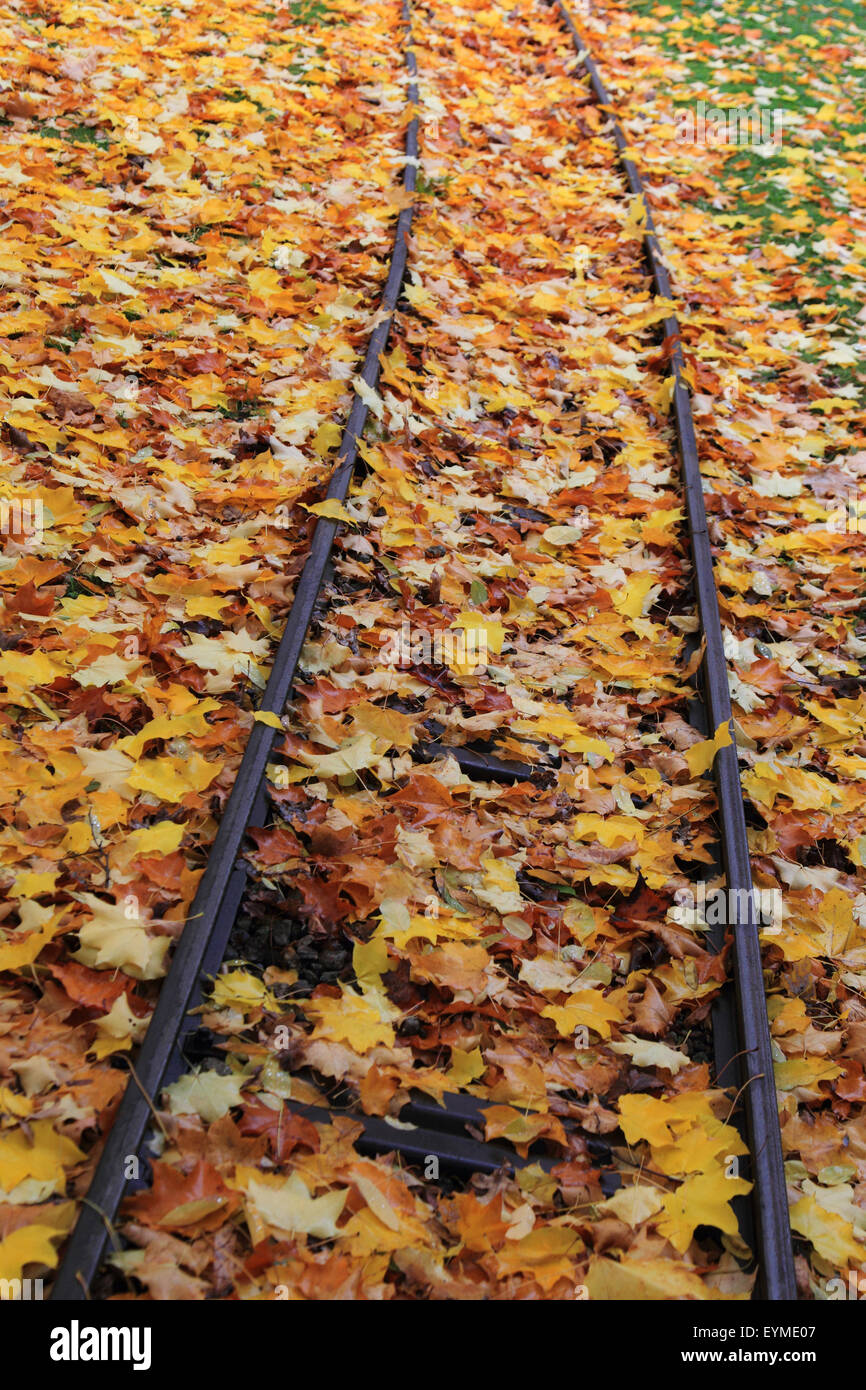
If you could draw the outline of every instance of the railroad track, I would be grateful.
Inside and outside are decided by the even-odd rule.
[[[146,1154],[146,1139],[156,1098],[195,1061],[222,1055],[195,1015],[226,955],[255,886],[248,831],[270,824],[274,799],[266,777],[276,738],[276,728],[255,722],[193,905],[79,1219],[68,1243],[50,1296],[56,1300],[85,1299],[113,1241],[115,1221],[128,1186],[128,1156]],[[735,743],[719,749],[714,762],[718,807],[717,848],[735,911],[726,924],[734,940],[733,988],[723,988],[714,1007],[713,1026],[716,1076],[742,1096],[754,1189],[750,1202],[738,1202],[741,1231],[756,1250],[760,1296],[772,1300],[794,1298],[795,1290],[782,1158],[744,812]],[[549,1170],[558,1161],[544,1144],[532,1144],[527,1157],[512,1144],[481,1140],[484,1101],[459,1089],[434,1099],[419,1088],[400,1110],[398,1118],[365,1114],[343,1103],[344,1090],[336,1086],[321,1104],[289,1099],[286,1106],[308,1120],[325,1124],[337,1113],[348,1114],[363,1127],[355,1147],[371,1154],[395,1152],[410,1164],[431,1159],[453,1174],[493,1173],[537,1163]],[[725,659],[695,435],[677,320],[670,312],[661,327],[669,349],[672,412],[676,422],[695,592],[704,647],[700,671],[700,697],[692,701],[692,721],[704,736],[724,725],[733,729]],[[290,706],[303,646],[332,576],[332,554],[340,523],[324,516],[319,519],[260,708],[280,718]],[[413,208],[407,206],[398,218],[387,282],[360,376],[368,390],[356,398],[346,423],[327,497],[345,503],[356,468],[360,445],[406,273]],[[446,728],[435,725],[416,755],[422,765],[450,756],[473,784],[515,789],[551,786],[558,776],[557,759],[541,753],[519,761],[488,741],[448,742]],[[649,204],[608,93],[566,7],[558,2],[554,10],[568,31],[598,107],[609,120],[629,189],[645,210],[644,249],[655,295],[670,301],[670,282],[660,255]],[[407,125],[404,185],[407,195],[416,193],[420,120],[415,114]],[[419,101],[409,4],[403,10],[409,104]],[[715,928],[715,949],[724,947],[725,924]],[[582,1127],[565,1119],[568,1133]]]

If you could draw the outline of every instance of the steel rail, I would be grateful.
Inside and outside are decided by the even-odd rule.
[[[797,1296],[783,1159],[757,920],[755,915],[748,838],[735,741],[715,754],[714,766],[719,812],[720,838],[727,888],[736,910],[728,920],[733,932],[733,961],[741,1062],[745,1075],[744,1097],[754,1185],[753,1208],[755,1219],[759,1286],[765,1300],[794,1300]],[[675,414],[699,616],[706,644],[703,666],[703,687],[710,734],[722,724],[734,731],[725,652],[704,499],[698,450],[678,320],[672,313],[663,320],[664,337],[673,345],[670,361]],[[563,0],[552,0],[573,42],[598,104],[606,111],[630,191],[641,199],[646,212],[645,253],[657,296],[672,298],[670,278],[662,259],[652,213],[640,173],[628,153],[628,143],[615,114],[613,101]]]
[[[127,1182],[127,1159],[139,1155],[154,1103],[171,1067],[177,1070],[183,1061],[177,1038],[189,1011],[198,1001],[205,978],[219,967],[245,887],[248,869],[239,858],[248,825],[262,823],[266,810],[265,772],[277,730],[257,721],[253,726],[202,877],[127,1086],[51,1290],[51,1300],[68,1301],[84,1299],[104,1257]],[[319,517],[259,709],[280,716],[285,708],[340,522]],[[406,268],[414,203],[399,211],[388,275],[360,376],[368,387],[375,390]],[[356,392],[344,430],[326,499],[346,500],[369,408]],[[419,144],[419,117],[413,113],[406,128],[403,188],[408,195],[415,193]],[[404,47],[410,109],[417,110],[419,95],[408,0],[403,0],[402,19],[406,32]]]

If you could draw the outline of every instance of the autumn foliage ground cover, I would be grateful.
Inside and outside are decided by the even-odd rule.
[[[9,507],[0,583],[3,591],[2,870],[4,887],[3,1098],[0,1181],[10,1269],[21,1252],[48,1261],[53,1235],[68,1226],[72,1205],[51,1198],[85,1190],[90,1174],[78,1141],[104,1127],[126,1075],[110,1062],[141,1036],[172,939],[180,930],[253,716],[252,709],[306,544],[307,521],[294,501],[326,474],[390,251],[406,99],[392,56],[397,6],[341,5],[340,23],[322,24],[322,6],[278,13],[248,4],[12,6],[2,24],[3,297],[0,324],[4,429],[2,490]],[[12,1233],[26,1222],[42,1244],[22,1244]]]
[[[827,1297],[828,1281],[864,1265],[864,1127],[864,819],[863,574],[866,552],[861,515],[862,480],[866,467],[862,386],[863,292],[866,281],[866,188],[863,177],[863,10],[855,6],[769,4],[758,19],[744,6],[669,8],[652,16],[601,5],[589,30],[609,37],[608,66],[627,113],[626,126],[658,191],[653,199],[682,306],[681,321],[697,374],[696,409],[717,564],[757,882],[780,893],[784,915],[779,934],[766,938],[765,960],[799,1283],[804,1296]],[[714,105],[737,106],[752,83],[766,102],[790,110],[781,147],[764,152],[683,144],[671,138],[680,106],[706,98]]]
[[[256,883],[201,1021],[226,1050],[168,1090],[152,1189],[128,1201],[121,1227],[130,1247],[114,1258],[100,1290],[161,1298],[745,1298],[750,1288],[730,1199],[747,1188],[730,1161],[744,1150],[709,1064],[708,1013],[725,971],[675,894],[713,864],[709,754],[686,719],[695,626],[659,320],[641,263],[641,208],[625,194],[613,146],[550,7],[524,0],[513,8],[433,3],[416,14],[424,156],[409,275],[335,565],[272,770],[273,825],[254,834]],[[10,537],[3,556],[6,874],[0,1164],[3,1273],[51,1264],[125,1075],[122,1059],[140,1035],[231,779],[309,531],[302,504],[316,498],[385,267],[405,116],[398,5],[335,4],[273,11],[244,6],[18,9],[0,32],[15,72],[5,91],[4,391],[6,496],[40,493],[47,523],[40,546]],[[829,1276],[861,1264],[863,870],[860,534],[834,525],[866,463],[851,353],[862,229],[855,159],[824,90],[782,157],[780,223],[745,214],[756,187],[734,153],[677,141],[676,109],[804,49],[822,60],[823,83],[849,59],[846,22],[818,13],[814,45],[781,28],[774,60],[732,3],[714,18],[601,3],[579,18],[618,102],[651,195],[683,322],[714,541],[758,884],[782,890],[785,917],[765,952],[802,1292],[820,1297]],[[333,1100],[393,1116],[410,1089],[468,1092],[485,1104],[485,1134],[544,1144],[555,1168],[457,1183],[356,1153],[352,1118],[314,1127],[283,1102]],[[468,781],[451,760],[421,760],[433,732],[453,743],[494,736],[503,755],[561,766],[516,788]],[[393,657],[404,622],[416,633],[473,632],[488,645],[485,669]],[[828,282],[798,220],[799,177],[821,178],[832,167],[828,239],[845,250]]]

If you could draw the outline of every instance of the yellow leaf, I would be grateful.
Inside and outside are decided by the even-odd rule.
[[[241,1090],[244,1083],[244,1076],[222,1075],[213,1070],[190,1072],[165,1089],[171,1114],[198,1114],[208,1125],[226,1115],[231,1108],[241,1103]]]
[[[27,705],[31,702],[33,690],[37,687],[49,684],[67,674],[63,667],[42,651],[24,655],[12,651],[0,654],[0,685],[4,686],[8,692],[8,697],[13,703]]]
[[[75,681],[82,687],[113,685],[123,682],[132,671],[140,665],[139,661],[128,662],[115,654],[106,653],[88,665],[78,667],[74,674]]]
[[[332,421],[326,421],[320,425],[312,441],[312,447],[315,453],[321,457],[339,446],[342,436],[342,431],[340,425]]]
[[[687,1093],[671,1099],[657,1098],[642,1094],[625,1094],[620,1098],[619,1109],[623,1134],[630,1145],[644,1139],[652,1145],[666,1145],[686,1128],[707,1118],[713,1118],[707,1098],[693,1093]]]
[[[279,716],[272,711],[258,710],[254,715],[254,721],[275,729],[282,732],[283,727]]]
[[[844,1074],[844,1069],[828,1058],[807,1056],[790,1058],[783,1062],[774,1063],[774,1074],[777,1087],[781,1090],[790,1091],[800,1087],[817,1088],[819,1081],[831,1081]]]
[[[633,237],[642,238],[647,226],[647,208],[643,197],[639,193],[631,196],[628,213],[623,226],[623,232],[626,239]]]
[[[180,802],[191,792],[201,792],[219,775],[222,765],[208,761],[197,753],[191,753],[187,758],[166,756],[146,760],[138,763],[127,779],[130,786],[142,791],[148,792],[166,802]]]
[[[576,990],[565,1006],[549,1005],[541,1011],[541,1016],[553,1020],[561,1037],[571,1037],[577,1028],[583,1026],[591,1029],[604,1039],[611,1037],[610,1022],[621,1022],[623,1016],[620,1007],[603,997],[597,989]]]
[[[778,797],[790,798],[794,810],[827,810],[832,808],[837,789],[835,784],[817,774],[800,768],[760,761],[742,776],[742,784],[751,799],[772,810]]]
[[[641,1094],[624,1094],[619,1101],[621,1127],[629,1145],[645,1139],[652,1146],[654,1167],[669,1176],[683,1176],[692,1172],[705,1172],[716,1167],[721,1156],[744,1154],[747,1149],[735,1128],[720,1121],[713,1114],[708,1096],[700,1092],[685,1092],[677,1096],[661,1099]]]
[[[625,617],[634,619],[641,616],[648,595],[655,581],[652,574],[645,572],[640,572],[632,575],[623,586],[611,592],[611,598],[616,610]]]
[[[0,1132],[0,1187],[7,1193],[29,1178],[54,1185],[58,1191],[65,1186],[65,1169],[82,1161],[85,1156],[71,1140],[55,1131],[50,1120],[37,1120],[30,1121],[29,1136],[22,1129]]]
[[[250,541],[247,537],[240,535],[226,541],[214,543],[206,547],[206,556],[209,565],[215,567],[221,565],[237,565],[246,557],[253,553]]]
[[[662,414],[668,414],[670,409],[676,387],[676,378],[671,375],[662,381],[652,398],[653,403]]]
[[[529,301],[530,306],[536,308],[549,312],[555,312],[563,310],[568,307],[564,297],[553,294],[543,291],[538,291],[532,295]]]
[[[7,1086],[0,1085],[0,1115],[11,1115],[17,1117],[25,1117],[32,1113],[34,1102],[28,1097],[17,1093]]]
[[[637,1259],[624,1256],[617,1262],[610,1258],[593,1256],[585,1279],[590,1301],[647,1301],[716,1300],[726,1297],[702,1280],[698,1274],[672,1259]]]
[[[320,998],[302,1002],[302,1007],[316,1022],[313,1034],[314,1038],[322,1037],[332,1041],[344,1041],[357,1052],[364,1053],[379,1045],[392,1046],[395,1040],[394,1030],[388,1022],[383,1021],[375,1007],[364,998],[344,985],[342,999]]]
[[[99,1060],[120,1050],[127,1050],[135,1043],[140,1041],[147,1029],[147,1019],[138,1018],[132,1011],[125,994],[121,994],[115,1001],[110,1011],[97,1020],[98,1035],[89,1049]]]
[[[564,525],[550,525],[543,531],[543,540],[549,545],[556,548],[572,545],[582,540],[583,536],[583,528]]]
[[[605,1212],[610,1212],[618,1218],[634,1228],[659,1212],[662,1208],[664,1194],[657,1188],[647,1184],[635,1183],[621,1189],[604,1202],[599,1204],[599,1209]]]
[[[855,939],[858,934],[858,925],[854,917],[851,896],[842,889],[832,888],[824,896],[819,910],[823,931],[823,948],[828,957],[841,956],[855,944]]]
[[[92,968],[119,968],[134,978],[145,980],[159,978],[164,972],[164,959],[170,944],[170,938],[166,936],[150,936],[139,922],[126,916],[125,909],[118,902],[108,903],[89,893],[74,895],[88,910],[90,919],[78,929],[80,948],[73,957]]]
[[[214,1008],[219,1009],[230,1007],[246,1012],[255,1007],[268,1007],[274,1002],[273,997],[264,983],[255,976],[244,970],[236,970],[216,976],[211,993],[210,1001]]]
[[[713,1171],[686,1178],[673,1192],[666,1193],[663,1200],[665,1215],[656,1223],[660,1234],[666,1236],[680,1253],[685,1253],[691,1241],[695,1229],[700,1225],[712,1226],[730,1235],[737,1235],[738,1223],[730,1203],[733,1197],[750,1192],[752,1184],[740,1178],[728,1178],[723,1167],[718,1167]]]
[[[163,821],[157,824],[134,832],[130,837],[129,843],[136,855],[168,855],[179,849],[184,833],[184,827],[169,821]]]
[[[336,521],[347,522],[353,525],[357,525],[357,519],[348,512],[343,502],[335,498],[330,498],[313,505],[301,504],[306,511],[318,517],[322,517]]]
[[[347,738],[335,752],[328,754],[315,754],[300,750],[292,756],[304,763],[320,777],[341,777],[353,772],[361,771],[379,762],[385,749],[380,742],[367,733]]]
[[[613,848],[620,842],[625,843],[634,840],[640,845],[644,841],[645,831],[642,823],[635,818],[614,815],[603,817],[595,813],[581,813],[574,818],[572,833],[576,840],[594,839],[608,848]]]
[[[59,1258],[54,1244],[63,1238],[64,1232],[40,1223],[35,1223],[16,1229],[0,1243],[0,1281],[20,1279],[25,1266],[33,1264],[54,1268]]]
[[[393,940],[398,948],[403,949],[410,940],[418,938],[434,942],[441,938],[456,940],[477,940],[480,934],[478,924],[469,918],[446,913],[428,916],[412,915],[406,927],[393,923],[384,923],[382,930],[389,940]]]
[[[368,702],[363,702],[352,709],[352,725],[359,730],[386,741],[389,747],[404,749],[412,747],[414,741],[413,728],[414,721],[408,716],[397,710],[379,707]]]
[[[58,932],[62,913],[50,913],[50,920],[39,929],[31,932],[22,939],[3,943],[0,947],[0,970],[7,971],[18,970],[36,960],[44,946],[50,942]]]
[[[223,609],[231,603],[231,598],[223,596],[194,596],[185,597],[185,614],[187,618],[194,619],[200,617],[219,619]]]
[[[645,544],[654,544],[662,546],[670,546],[675,538],[676,526],[685,513],[681,507],[651,511],[641,526],[641,538]]]
[[[522,1272],[530,1275],[545,1291],[549,1291],[561,1279],[575,1280],[574,1260],[586,1248],[575,1230],[563,1226],[545,1225],[531,1231],[519,1240],[506,1242],[495,1258],[499,1272],[506,1275]]]
[[[421,284],[408,284],[403,287],[402,294],[416,310],[436,310],[436,302],[430,293]]]
[[[188,735],[201,736],[211,732],[211,727],[205,718],[205,714],[220,709],[220,702],[211,698],[206,698],[197,702],[195,710],[178,715],[161,715],[147,722],[137,734],[124,737],[116,741],[114,747],[131,758],[138,759],[149,741],[158,739],[167,740]]]
[[[119,276],[105,267],[100,267],[97,273],[107,290],[111,293],[136,297],[139,293],[138,288],[129,281]]]
[[[823,1207],[811,1196],[805,1196],[790,1208],[790,1220],[792,1228],[811,1242],[818,1254],[838,1269],[843,1269],[852,1264],[859,1267],[866,1262],[866,1244],[854,1239],[852,1225],[838,1214]]]
[[[705,774],[712,766],[716,753],[723,748],[730,746],[733,741],[728,723],[723,721],[717,728],[713,738],[696,743],[685,750],[684,756],[688,764],[691,776],[696,777]]]
[[[627,1034],[622,1042],[613,1042],[609,1045],[612,1051],[630,1057],[636,1067],[658,1067],[668,1070],[674,1075],[690,1063],[690,1059],[682,1052],[676,1050],[663,1043],[640,1039],[633,1035]]]
[[[353,968],[356,979],[361,990],[371,989],[380,990],[382,985],[382,975],[392,968],[386,938],[376,933],[368,943],[358,942],[353,949]]]
[[[268,267],[260,267],[250,272],[247,277],[248,283],[253,294],[257,297],[266,301],[275,296],[281,294],[283,289],[281,276],[275,269]]]
[[[468,1052],[452,1046],[451,1051],[451,1064],[446,1074],[449,1080],[454,1086],[459,1088],[468,1085],[482,1077],[486,1069],[486,1065],[479,1046]]]
[[[478,648],[480,654],[479,659],[482,664],[486,664],[486,653],[500,654],[506,633],[502,624],[497,620],[488,618],[476,612],[463,611],[452,621],[451,628],[461,629],[473,636],[473,645]]]
[[[252,1168],[240,1166],[237,1170],[236,1183],[244,1192],[248,1207],[252,1207],[254,1216],[271,1228],[289,1234],[305,1234],[321,1239],[333,1239],[341,1235],[336,1223],[342,1212],[348,1193],[348,1188],[328,1192],[320,1197],[314,1197],[298,1172],[294,1172],[287,1178],[262,1175]]]
[[[715,1167],[723,1156],[743,1154],[746,1150],[736,1130],[715,1121],[710,1129],[701,1124],[695,1124],[681,1132],[673,1144],[653,1146],[653,1162],[657,1170],[671,1177],[683,1177],[690,1173],[703,1172]]]
[[[384,416],[384,405],[380,397],[373,388],[368,385],[362,378],[358,377],[353,381],[354,389],[360,398],[380,421]],[[407,293],[404,288],[403,294]]]
[[[400,1216],[382,1191],[372,1179],[359,1169],[353,1171],[353,1181],[371,1210],[379,1221],[392,1231],[399,1231],[403,1228]]]
[[[125,993],[121,993],[114,1002],[110,1011],[97,1020],[97,1028],[108,1036],[116,1039],[129,1038],[138,1042],[147,1029],[147,1019],[136,1016],[132,1011]]]
[[[516,877],[516,864],[506,859],[499,859],[488,850],[481,856],[481,865],[483,872],[483,886],[474,890],[476,898],[502,913],[519,913],[523,905],[523,900]]]
[[[515,732],[523,732],[535,735],[546,735],[561,742],[564,749],[570,752],[597,754],[609,761],[613,760],[613,753],[609,745],[604,741],[587,734],[584,728],[572,714],[560,713],[550,713],[534,719],[519,719],[512,722],[511,726]],[[598,817],[599,824],[602,818]]]
[[[408,517],[390,516],[381,529],[382,543],[391,548],[412,547],[416,542],[416,526]]]

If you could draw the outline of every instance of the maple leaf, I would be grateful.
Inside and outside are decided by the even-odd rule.
[[[635,1259],[624,1256],[618,1261],[604,1257],[593,1257],[590,1261],[585,1282],[591,1300],[637,1301],[682,1300],[710,1300],[722,1297],[694,1271],[665,1259]],[[738,1296],[747,1299],[748,1290]]]
[[[661,1211],[663,1207],[664,1194],[656,1188],[645,1184],[635,1183],[622,1188],[600,1206],[633,1227],[638,1226]]]
[[[545,1290],[551,1290],[561,1279],[574,1280],[574,1259],[583,1249],[583,1243],[576,1232],[567,1228],[549,1225],[541,1229],[532,1231],[517,1241],[505,1244],[495,1255],[497,1267],[502,1274],[521,1272],[529,1274]]]
[[[633,1016],[636,1027],[641,1031],[654,1036],[664,1033],[668,1030],[674,1012],[659,992],[653,980],[649,978],[646,983],[643,995],[633,1011]]]
[[[486,1065],[479,1047],[468,1051],[452,1047],[451,1052],[451,1062],[447,1074],[449,1080],[456,1089],[462,1089],[483,1076],[486,1070]]]
[[[48,1191],[62,1191],[65,1185],[64,1166],[82,1161],[85,1156],[72,1141],[55,1130],[50,1120],[32,1120],[29,1139],[21,1129],[0,1133],[0,1187],[9,1194],[28,1178],[46,1186]]]
[[[610,1024],[622,1022],[623,1015],[620,1007],[613,1001],[603,997],[598,990],[575,990],[566,1005],[547,1005],[541,1012],[541,1017],[553,1019],[561,1036],[570,1037],[579,1027],[588,1027],[603,1038],[609,1038],[611,1034]]]
[[[300,749],[294,756],[320,777],[339,777],[375,766],[380,760],[383,752],[388,751],[384,740],[367,733],[363,733],[344,739],[338,751],[330,754],[313,754]]]
[[[178,849],[183,839],[184,827],[169,821],[163,821],[156,824],[133,832],[130,838],[130,845],[135,853],[143,856],[152,854],[169,855]]]
[[[637,1067],[659,1067],[675,1075],[684,1067],[689,1065],[690,1059],[684,1053],[657,1042],[648,1042],[627,1033],[621,1042],[612,1042],[610,1046],[612,1051],[629,1056]]]
[[[187,1272],[182,1266],[191,1262],[190,1247],[163,1232],[155,1232],[142,1225],[130,1224],[126,1233],[140,1242],[145,1248],[118,1252],[109,1257],[109,1262],[127,1276],[134,1276],[148,1291],[153,1299],[188,1301],[206,1298],[210,1287],[207,1282]]]
[[[267,983],[219,976],[206,1021],[231,1048],[239,1107],[282,1158],[280,1096],[323,1101],[315,1084],[264,1055],[256,1030],[283,986],[334,978],[316,998],[285,1014],[290,1052],[383,1113],[415,1085],[435,1096],[459,1084],[527,1110],[550,1147],[564,1142],[542,1106],[566,1088],[587,1127],[650,1144],[653,1171],[681,1180],[664,1198],[624,1188],[590,1215],[581,1165],[503,1179],[492,1199],[456,1202],[419,1178],[411,1187],[354,1151],[349,1120],[305,1134],[305,1192],[351,1192],[338,1250],[285,1256],[248,1202],[249,1230],[226,1223],[226,1189],[195,1167],[200,1150],[233,1173],[232,1150],[195,1111],[177,1115],[167,1143],[180,1241],[139,1222],[119,1266],[153,1297],[270,1296],[278,1283],[300,1298],[559,1296],[582,1276],[584,1250],[564,1246],[575,1203],[591,1232],[590,1297],[745,1297],[712,1236],[688,1237],[693,1214],[730,1220],[697,1183],[739,1148],[703,1065],[679,1066],[674,1045],[721,984],[697,925],[668,915],[683,856],[709,863],[706,782],[716,740],[698,742],[684,719],[692,658],[681,640],[694,629],[669,414],[676,386],[657,325],[676,308],[636,287],[633,256],[648,228],[643,200],[627,195],[605,117],[573,77],[573,47],[555,14],[519,17],[546,64],[542,106],[502,45],[502,16],[435,7],[436,44],[418,41],[426,148],[410,271],[378,391],[356,384],[401,194],[392,194],[406,116],[393,68],[399,9],[232,13],[232,89],[202,89],[190,53],[220,66],[225,18],[219,5],[162,19],[159,45],[104,48],[101,21],[80,17],[64,58],[65,16],[31,14],[21,89],[0,94],[10,226],[0,328],[9,475],[44,504],[44,541],[28,555],[20,526],[7,533],[0,682],[12,732],[1,740],[4,886],[22,911],[0,947],[25,1006],[5,1036],[17,1082],[3,1090],[7,1124],[58,1104],[81,1134],[102,1130],[120,1075],[83,1048],[126,1046],[142,1020],[115,967],[154,978],[190,897],[249,724],[248,684],[261,687],[299,567],[346,409],[360,392],[373,413],[329,602],[303,655],[306,695],[287,710],[289,778],[274,785],[283,829],[258,830],[259,910],[291,928]],[[846,1179],[862,1105],[856,1021],[814,1014],[815,1000],[858,994],[866,826],[860,824],[864,712],[852,692],[864,651],[854,598],[863,555],[846,494],[857,490],[862,414],[857,397],[858,207],[826,192],[857,185],[850,110],[859,17],[816,13],[801,40],[787,16],[708,15],[639,13],[601,1],[586,23],[653,189],[653,212],[680,288],[704,309],[681,326],[727,638],[739,749],[762,880],[785,890],[784,930],[764,937],[772,1001],[809,1002],[776,1015],[791,1187],[816,1203],[827,1243],[811,1271],[816,1284],[858,1230]],[[754,52],[802,89],[810,136],[765,153],[670,139],[670,102],[688,110],[731,65],[763,82]],[[493,740],[501,756],[536,765],[530,791],[467,778],[451,758],[412,772],[414,734],[425,727],[446,743]],[[381,639],[405,618],[426,631],[451,631],[494,660],[381,665]],[[76,937],[65,902],[86,890],[107,912],[84,903],[87,965],[69,964]],[[125,925],[107,910],[106,873],[120,907],[126,887],[151,909]],[[169,62],[177,78],[159,122],[144,99]],[[787,199],[764,199],[754,160],[769,158]],[[468,127],[497,157],[466,173]],[[59,161],[77,203],[56,199],[47,170]],[[70,1031],[64,999],[104,1016]],[[197,154],[183,142],[202,119],[210,133]],[[655,1258],[668,1221],[676,1258]],[[537,170],[526,150],[556,153]]]
[[[348,1195],[348,1189],[329,1192],[315,1198],[298,1172],[284,1178],[261,1175],[254,1169],[238,1167],[236,1182],[245,1197],[248,1219],[257,1230],[264,1227],[292,1234],[306,1234],[322,1239],[335,1238],[339,1233],[336,1223],[341,1214]]]
[[[790,1218],[793,1229],[810,1241],[820,1256],[837,1269],[845,1269],[852,1264],[859,1268],[863,1263],[865,1247],[863,1242],[855,1240],[850,1223],[837,1213],[822,1208],[813,1196],[806,1195],[791,1207]]]
[[[182,1172],[161,1160],[154,1164],[153,1187],[148,1191],[137,1194],[126,1202],[126,1211],[146,1225],[189,1233],[204,1230],[215,1230],[225,1223],[240,1204],[236,1193],[228,1189],[216,1169],[202,1158],[188,1171]]]
[[[170,943],[168,937],[150,936],[144,927],[127,915],[126,908],[118,903],[108,903],[90,893],[75,895],[85,907],[90,917],[78,929],[79,948],[74,957],[84,965],[93,968],[120,968],[134,978],[144,980],[157,978],[164,973],[164,961]]]
[[[219,765],[209,762],[198,754],[193,754],[188,758],[168,757],[146,759],[136,764],[127,779],[130,786],[153,795],[166,802],[180,802],[191,792],[201,792],[211,784],[220,771]]]
[[[341,999],[319,998],[303,1002],[304,1011],[315,1020],[314,1037],[348,1042],[351,1047],[363,1054],[378,1045],[390,1046],[394,1041],[394,1032],[392,1026],[381,1018],[376,1008],[363,997],[344,987]]]
[[[735,1237],[738,1232],[738,1222],[730,1203],[733,1197],[750,1192],[752,1184],[740,1178],[729,1178],[724,1168],[719,1167],[714,1170],[686,1178],[672,1193],[666,1193],[663,1200],[664,1214],[657,1222],[657,1229],[670,1240],[676,1249],[683,1253],[687,1250],[696,1227],[700,1225],[713,1226]]]
[[[10,971],[29,965],[37,959],[45,945],[54,939],[60,929],[64,914],[44,908],[36,903],[23,904],[19,913],[22,925],[27,933],[19,939],[7,940],[0,946],[0,969]]]
[[[722,748],[730,746],[733,742],[728,724],[723,722],[716,730],[713,738],[693,744],[685,750],[684,755],[688,764],[690,774],[694,777],[700,776],[707,772],[712,766],[717,752]]]
[[[352,714],[352,726],[362,732],[387,742],[388,746],[400,749],[410,748],[414,742],[413,721],[406,715],[397,710],[379,707],[368,702],[364,702],[353,707]]]
[[[311,505],[305,505],[304,509],[315,516],[348,523],[355,525],[357,520],[338,499],[333,498]]]
[[[63,1231],[35,1222],[27,1226],[19,1228],[0,1241],[0,1279],[5,1281],[21,1279],[25,1266],[36,1265],[51,1268],[56,1267],[58,1259],[57,1242],[62,1239]]]
[[[239,1104],[245,1078],[237,1076],[222,1075],[214,1071],[203,1071],[199,1070],[185,1075],[164,1090],[173,1114],[197,1114],[209,1124],[225,1115],[231,1108]]]
[[[109,1011],[96,1021],[98,1035],[90,1050],[100,1059],[117,1051],[129,1049],[134,1042],[140,1041],[146,1031],[147,1022],[133,1013],[125,993],[120,993],[114,1001]]]

